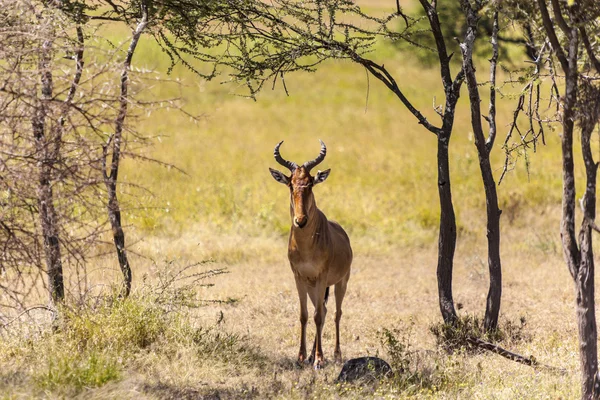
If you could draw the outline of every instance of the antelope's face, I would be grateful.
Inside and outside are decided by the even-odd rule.
[[[284,160],[279,154],[279,150],[280,142],[275,148],[275,159],[281,164],[287,167],[291,171],[291,175],[287,176],[280,171],[269,168],[271,174],[276,181],[289,187],[290,193],[290,200],[292,215],[292,221],[295,227],[302,228],[307,224],[310,215],[314,212],[315,204],[314,198],[312,190],[313,186],[326,180],[330,173],[330,169],[323,171],[318,171],[314,177],[310,175],[310,169],[319,163],[324,159],[326,152],[326,148],[322,141],[321,154],[314,160],[306,163],[300,166],[294,163]]]

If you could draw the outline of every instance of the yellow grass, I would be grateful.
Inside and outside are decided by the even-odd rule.
[[[561,189],[558,132],[546,131],[547,146],[530,153],[530,175],[521,161],[499,188],[502,217],[504,285],[502,313],[504,320],[526,319],[525,339],[506,343],[515,351],[569,372],[563,374],[521,366],[491,354],[446,354],[437,349],[429,327],[440,320],[435,276],[438,214],[434,136],[419,125],[392,94],[360,68],[348,62],[328,62],[317,73],[289,75],[286,80],[291,96],[287,97],[281,87],[262,92],[256,102],[230,94],[238,91],[234,86],[203,82],[177,68],[174,75],[183,80],[183,88],[160,82],[151,92],[162,97],[182,95],[187,112],[204,115],[197,125],[175,110],[161,110],[140,121],[137,130],[158,138],[146,154],[181,167],[187,175],[153,164],[127,160],[121,178],[147,186],[155,196],[122,187],[123,202],[132,209],[124,215],[130,249],[162,264],[174,259],[179,265],[212,258],[212,267],[227,267],[230,273],[213,279],[214,288],[198,290],[203,299],[236,299],[228,304],[213,303],[191,313],[194,326],[213,326],[224,332],[240,334],[266,358],[266,364],[236,363],[235,359],[206,359],[178,342],[169,342],[176,350],[173,357],[154,349],[137,355],[134,363],[124,363],[119,378],[103,385],[75,392],[83,398],[189,398],[219,394],[220,398],[402,398],[406,397],[496,399],[535,398],[576,398],[579,392],[577,346],[572,282],[562,259],[558,230]],[[333,382],[341,367],[330,362],[322,372],[295,368],[299,329],[297,295],[286,257],[286,241],[289,223],[287,190],[271,179],[267,167],[278,167],[272,156],[273,145],[283,139],[282,156],[301,163],[317,155],[319,138],[326,142],[329,154],[320,169],[333,169],[327,182],[315,190],[319,207],[348,230],[356,254],[342,318],[342,351],[345,359],[368,355],[388,356],[377,335],[384,328],[406,331],[414,352],[438,368],[439,386],[399,388],[393,384],[341,387]],[[459,230],[454,287],[455,301],[461,305],[460,313],[483,315],[487,290],[485,202],[464,91],[450,148],[453,191]],[[438,71],[415,65],[411,58],[383,44],[373,56],[392,72],[409,98],[435,123],[440,123],[431,106],[433,99],[442,100]],[[0,386],[8,398],[36,396],[59,397],[75,393],[64,388],[40,389],[15,376],[25,373],[20,370],[11,379],[5,378]],[[498,179],[504,160],[501,148],[515,101],[501,98],[498,112],[499,134],[492,163]],[[158,49],[145,42],[134,60],[135,65],[163,69],[166,64]],[[139,290],[144,276],[151,281],[156,271],[149,259],[133,257],[134,284]],[[333,359],[333,306],[331,302],[324,337],[326,359]],[[114,258],[96,261],[116,271]],[[486,81],[486,64],[481,63],[479,80]],[[13,361],[3,353],[0,365],[9,365]],[[21,360],[24,369],[39,368]],[[315,330],[309,322],[309,341]]]

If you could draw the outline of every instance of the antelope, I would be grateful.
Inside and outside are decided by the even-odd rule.
[[[269,168],[271,174],[277,182],[287,185],[290,191],[290,212],[292,223],[289,239],[288,257],[295,281],[300,303],[300,319],[301,327],[300,348],[297,363],[301,365],[306,361],[313,364],[315,369],[321,369],[324,364],[322,345],[322,334],[327,310],[326,306],[330,286],[335,285],[336,312],[335,316],[336,338],[334,357],[336,362],[341,362],[342,358],[340,347],[340,322],[342,314],[342,305],[350,275],[353,255],[348,235],[338,223],[331,221],[317,207],[313,193],[313,186],[325,181],[331,170],[318,171],[314,177],[310,175],[310,171],[324,160],[326,153],[326,147],[322,140],[320,153],[317,158],[300,165],[282,158],[279,149],[283,141],[275,146],[274,157],[277,162],[290,170],[291,176],[286,176],[280,171]],[[316,335],[310,358],[306,359],[306,326],[308,318],[307,294],[315,307],[314,320],[316,327]]]

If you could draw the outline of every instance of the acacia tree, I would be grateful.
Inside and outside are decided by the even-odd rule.
[[[598,163],[594,161],[591,145],[591,135],[600,116],[598,105],[600,101],[600,91],[588,73],[594,71],[600,75],[600,64],[597,45],[593,46],[588,35],[588,31],[598,38],[597,19],[600,15],[600,6],[594,1],[571,1],[569,5],[552,0],[551,7],[554,17],[554,22],[550,17],[548,5],[545,0],[537,0],[543,28],[551,45],[553,55],[557,58],[564,75],[564,93],[561,97],[562,115],[562,134],[561,138],[563,181],[561,232],[564,256],[575,285],[582,379],[582,398],[588,399],[600,397],[600,383],[598,379],[597,342],[597,329],[595,313],[594,274],[594,258],[592,242],[592,230],[595,226],[596,208],[596,182]],[[586,187],[581,204],[583,216],[577,239],[575,227],[576,196],[573,147],[574,131],[577,122],[581,128],[582,156],[586,174]],[[582,68],[578,65],[581,58],[587,59]],[[561,30],[557,33],[556,25]]]
[[[4,192],[3,216],[4,248],[11,251],[2,254],[2,268],[9,271],[8,277],[24,284],[21,273],[30,264],[47,271],[49,295],[53,301],[61,301],[65,294],[61,246],[75,260],[81,255],[78,237],[87,237],[66,233],[69,241],[61,243],[61,233],[65,233],[64,225],[68,224],[68,207],[57,207],[57,199],[83,182],[81,172],[75,169],[74,158],[66,157],[62,152],[72,150],[72,145],[64,140],[65,129],[73,129],[73,123],[68,117],[81,78],[82,54],[78,39],[72,40],[65,29],[66,21],[54,7],[43,7],[28,1],[2,3],[1,53],[3,61],[0,71],[0,80],[2,96],[0,114],[1,119],[2,185]],[[56,73],[57,68],[56,54],[67,49],[72,50],[75,67],[67,73]],[[46,261],[42,267],[42,257]]]
[[[597,21],[600,16],[600,4],[594,1],[583,0],[573,1],[549,0],[537,0],[535,4],[515,0],[510,5],[518,19],[525,19],[535,27],[534,31],[539,33],[530,37],[531,44],[538,49],[538,58],[532,79],[539,81],[547,75],[551,82],[550,99],[558,99],[557,116],[562,129],[561,140],[562,179],[563,185],[560,230],[564,258],[575,285],[576,309],[579,343],[579,353],[581,372],[581,391],[583,399],[600,398],[600,380],[598,376],[597,329],[595,310],[595,290],[594,277],[595,271],[592,230],[600,231],[595,221],[598,162],[593,157],[591,136],[600,119],[600,88],[597,83],[600,78],[600,28]],[[581,160],[585,169],[585,189],[580,203],[582,218],[578,233],[576,233],[576,203],[574,137],[578,125],[581,135]],[[529,121],[537,119],[542,130],[542,123],[539,113],[539,82],[536,97],[530,101],[527,114]],[[521,96],[515,115],[523,108],[523,96]],[[533,134],[531,140],[535,141],[540,134]],[[546,73],[542,75],[541,70],[545,65]],[[548,56],[544,55],[545,49],[549,49]],[[530,91],[532,87],[529,83],[526,89]]]
[[[125,115],[132,117],[130,107],[137,103],[128,91],[130,62],[135,45],[130,47],[124,62],[118,62],[119,47],[104,51],[95,35],[96,28],[84,14],[84,3],[66,1],[49,3],[33,0],[1,1],[0,26],[0,94],[0,221],[0,245],[3,250],[0,256],[0,268],[5,274],[2,285],[2,304],[23,307],[31,292],[38,289],[40,277],[47,275],[47,288],[53,302],[61,302],[67,292],[66,279],[75,280],[74,295],[86,294],[88,281],[86,270],[87,259],[94,253],[105,232],[107,208],[116,247],[124,278],[124,294],[128,295],[131,285],[131,273],[124,248],[124,238],[120,223],[120,210],[116,196],[118,161],[122,154],[136,154],[130,150],[125,153],[122,132],[136,133],[126,124]],[[106,172],[106,159],[112,155],[111,171]],[[121,77],[120,90],[116,91],[115,77]],[[145,108],[154,107],[154,101],[145,101]],[[136,44],[140,36],[134,32],[133,39]],[[171,107],[174,103],[165,99]]]

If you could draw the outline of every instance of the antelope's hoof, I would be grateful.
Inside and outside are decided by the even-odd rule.
[[[316,360],[314,363],[314,370],[319,370],[323,369],[324,365],[324,361],[322,360]]]
[[[308,365],[312,364],[313,363],[304,358],[298,358],[296,362],[297,367],[302,368]]]
[[[341,364],[343,362],[341,352],[336,352],[334,356],[334,362],[337,364]]]

